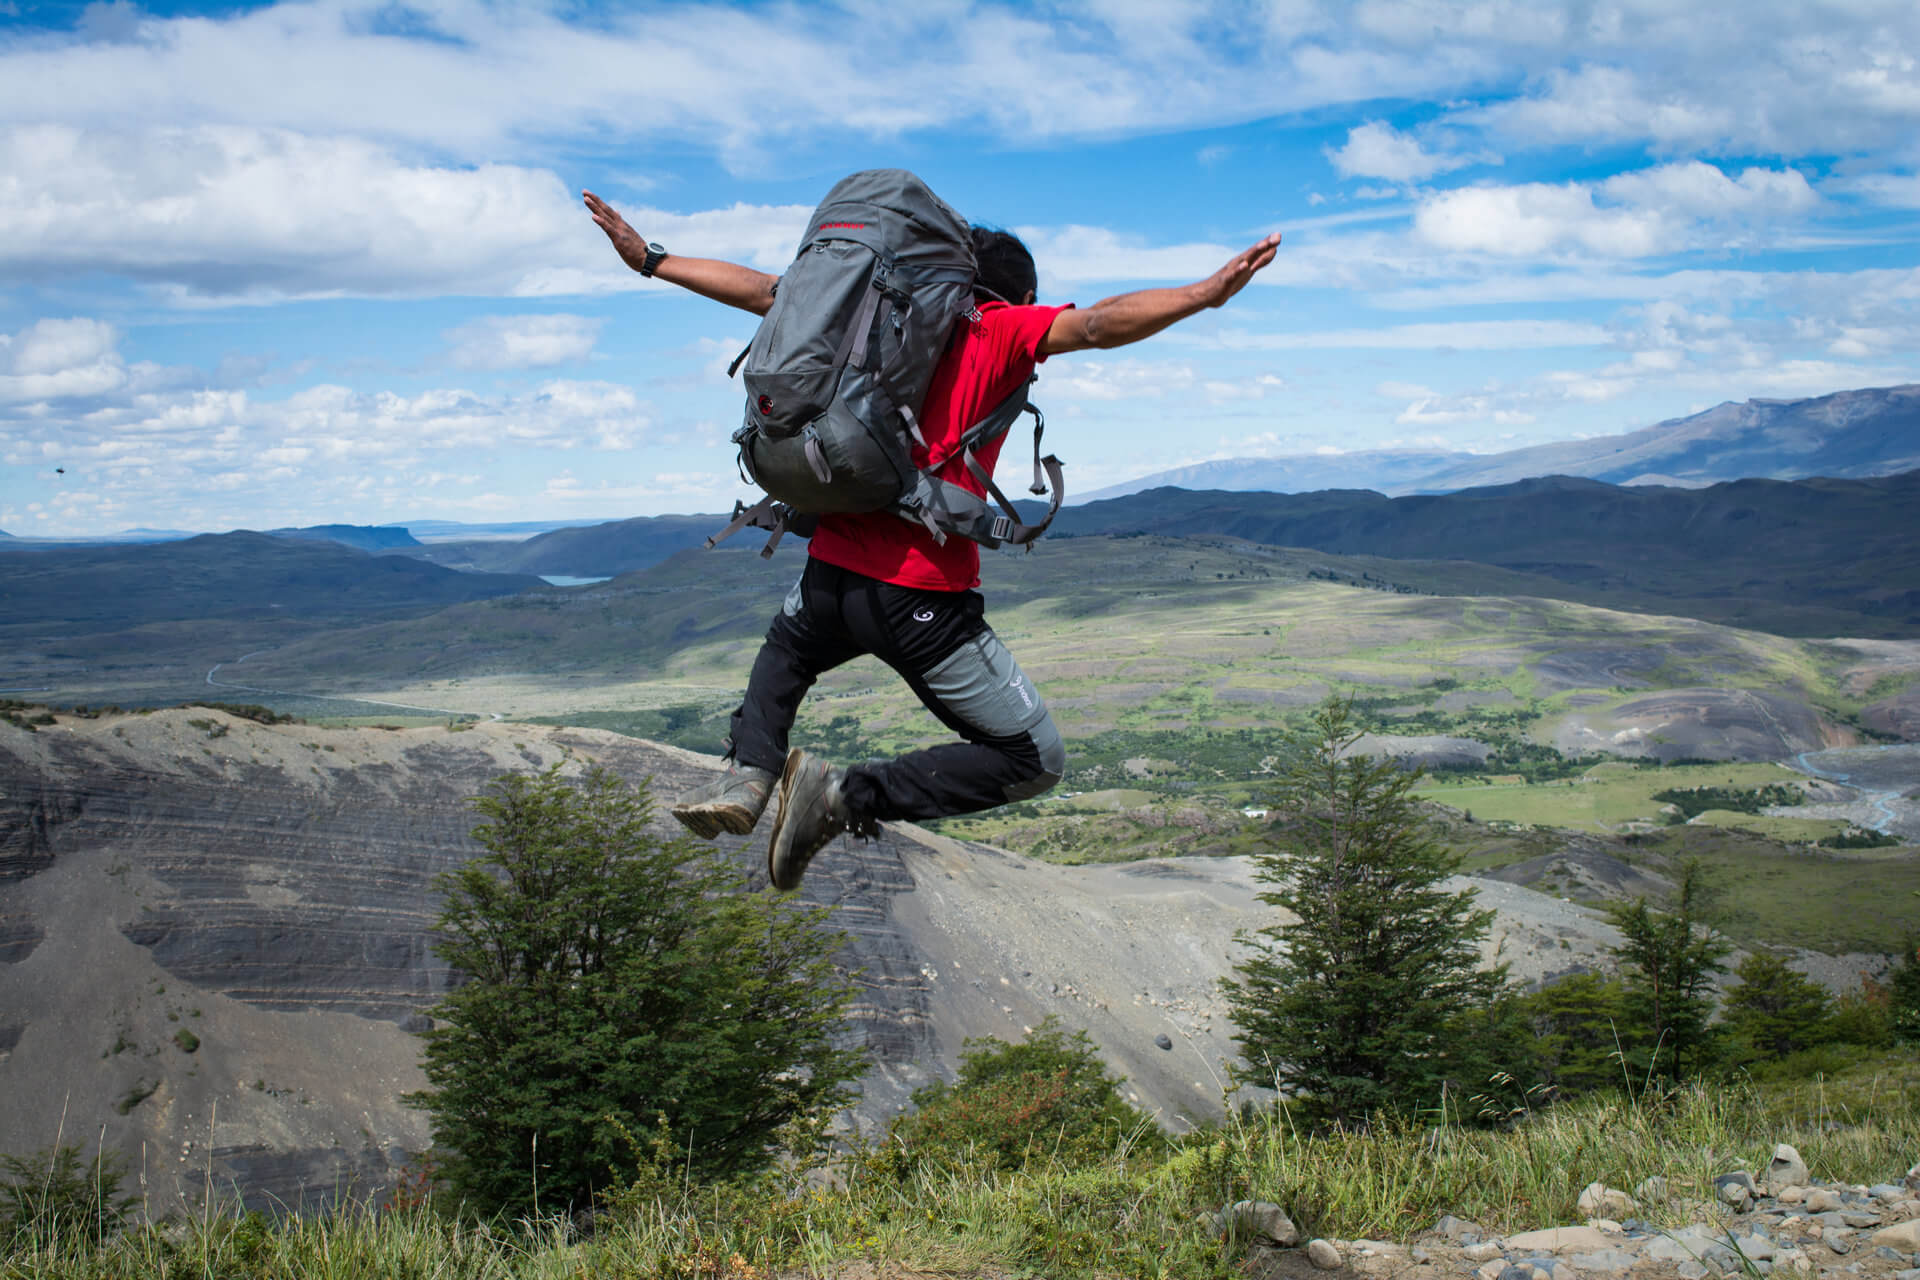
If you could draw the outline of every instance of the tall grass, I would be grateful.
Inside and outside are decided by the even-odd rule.
[[[1127,1148],[1071,1166],[1040,1153],[1013,1172],[995,1172],[961,1152],[857,1152],[840,1162],[831,1186],[793,1176],[707,1187],[654,1183],[617,1197],[585,1236],[564,1220],[477,1224],[432,1205],[396,1212],[357,1207],[307,1221],[208,1211],[185,1221],[146,1225],[96,1244],[79,1233],[21,1233],[0,1261],[0,1279],[109,1280],[140,1278],[316,1277],[320,1280],[544,1280],[548,1277],[622,1277],[631,1280],[770,1280],[777,1275],[836,1275],[858,1258],[962,1275],[1002,1269],[1060,1276],[1229,1277],[1248,1243],[1218,1234],[1213,1215],[1234,1199],[1269,1199],[1286,1206],[1306,1233],[1333,1237],[1406,1239],[1451,1212],[1501,1233],[1578,1221],[1575,1198],[1590,1180],[1630,1189],[1652,1174],[1666,1178],[1674,1199],[1644,1210],[1653,1220],[1677,1225],[1711,1198],[1713,1176],[1736,1168],[1763,1171],[1775,1142],[1793,1142],[1819,1179],[1864,1182],[1897,1178],[1920,1148],[1920,1065],[1910,1052],[1881,1058],[1843,1077],[1784,1086],[1699,1085],[1510,1113],[1488,1128],[1485,1099],[1449,1103],[1435,1120],[1329,1134],[1305,1133],[1284,1108],[1241,1118],[1186,1138],[1166,1153]]]

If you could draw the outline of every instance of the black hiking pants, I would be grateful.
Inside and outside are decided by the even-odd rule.
[[[873,654],[899,674],[932,714],[963,741],[907,753],[892,760],[853,765],[842,790],[855,817],[876,820],[929,818],[971,812],[1041,795],[1061,780],[1065,749],[1043,700],[985,621],[980,593],[933,591],[893,585],[812,558],[771,625],[754,664],[744,701],[731,720],[731,753],[740,764],[781,772],[798,706],[819,675],[864,654]]]

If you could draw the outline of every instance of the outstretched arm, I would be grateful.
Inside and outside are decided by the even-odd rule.
[[[1113,348],[1137,342],[1203,309],[1220,306],[1242,289],[1253,275],[1273,261],[1282,237],[1276,232],[1233,257],[1211,277],[1182,287],[1149,289],[1110,297],[1087,308],[1062,311],[1054,320],[1038,349],[1043,356],[1090,348]]]
[[[732,262],[670,255],[663,259],[654,273],[656,278],[678,285],[701,295],[760,316],[771,308],[778,278]],[[647,256],[647,243],[618,212],[589,190],[582,197],[593,220],[604,232],[623,260],[634,270],[640,270]]]

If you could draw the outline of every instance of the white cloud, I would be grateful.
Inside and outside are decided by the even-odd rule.
[[[1545,320],[1504,320],[1424,323],[1369,329],[1324,330],[1283,333],[1257,333],[1233,329],[1210,341],[1227,350],[1354,349],[1409,350],[1431,349],[1500,350],[1608,345],[1613,339],[1606,329],[1598,324]]]
[[[1191,364],[1155,362],[1132,359],[1084,357],[1076,361],[1047,365],[1043,375],[1043,384],[1048,396],[1067,400],[1130,401],[1146,398],[1157,398],[1188,391],[1199,380]]]
[[[129,374],[117,350],[118,335],[113,327],[94,318],[42,319],[12,335],[0,334],[0,405],[63,400],[106,395],[126,386]]]
[[[1415,238],[1442,250],[1510,257],[1545,257],[1568,254],[1612,258],[1652,257],[1695,248],[1734,249],[1765,240],[1768,226],[1809,212],[1819,201],[1804,177],[1795,171],[1749,168],[1733,179],[1713,166],[1693,161],[1617,175],[1602,182],[1470,187],[1435,193],[1423,200],[1414,217]]]
[[[667,286],[646,283],[617,259],[572,193],[549,171],[494,164],[468,168],[412,164],[367,141],[225,126],[108,132],[40,124],[0,130],[0,280],[33,281],[103,270],[210,298],[445,294],[533,296]],[[790,259],[810,209],[739,204],[690,214],[642,208],[626,212],[645,235],[699,242],[707,252],[776,270]]]
[[[447,331],[448,359],[457,368],[487,370],[547,368],[586,360],[593,351],[603,321],[576,315],[485,316]]]
[[[204,491],[272,485],[272,498],[318,514],[361,506],[366,492],[389,491],[404,498],[415,477],[461,475],[476,461],[509,450],[557,453],[586,449],[617,454],[644,449],[653,433],[656,411],[627,387],[604,382],[555,379],[516,394],[481,395],[450,386],[407,395],[324,385],[304,389],[278,400],[263,400],[233,389],[124,394],[80,415],[0,418],[5,463],[17,466],[57,457],[95,493],[123,502],[190,507]]]
[[[1285,389],[1288,385],[1283,378],[1269,373],[1249,377],[1230,379],[1209,379],[1202,383],[1203,396],[1208,404],[1216,405],[1265,400],[1268,395]]]
[[[1427,150],[1419,139],[1380,121],[1370,121],[1350,130],[1345,144],[1338,149],[1327,148],[1326,155],[1343,178],[1376,178],[1398,183],[1419,183],[1440,174],[1478,163],[1498,163],[1499,157],[1483,153],[1465,153]]]
[[[1884,173],[1865,175],[1834,182],[1830,185],[1837,190],[1859,194],[1873,203],[1903,209],[1920,209],[1920,175]]]
[[[590,133],[618,145],[672,136],[746,166],[809,146],[843,154],[848,135],[887,140],[920,130],[982,131],[1018,140],[1168,131],[1377,100],[1460,102],[1449,121],[1526,143],[1648,143],[1665,150],[1710,146],[1725,154],[1825,153],[1865,145],[1904,145],[1920,112],[1913,7],[1883,0],[1840,6],[1753,0],[1734,22],[1711,5],[1590,5],[1578,0],[1369,0],[1353,5],[1276,0],[1261,8],[1199,4],[1021,5],[974,0],[890,7],[859,0],[776,6],[684,2],[611,10],[578,22],[567,5],[441,3],[396,9],[382,0],[308,0],[203,15],[145,16],[123,0],[91,8],[81,30],[0,44],[0,120],[45,119],[48,102],[77,124],[144,120],[159,125],[247,125],[315,134],[343,132],[473,161],[524,158],[565,137]],[[913,94],[844,92],[878,65]]]

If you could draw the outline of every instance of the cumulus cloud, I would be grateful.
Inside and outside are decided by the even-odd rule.
[[[444,336],[449,345],[448,360],[457,368],[487,370],[545,368],[584,361],[593,351],[603,321],[577,315],[557,314],[522,316],[485,316],[447,331]]]
[[[135,391],[112,396],[82,413],[12,413],[0,403],[0,462],[19,467],[55,457],[67,466],[75,487],[126,507],[136,504],[172,509],[179,520],[200,509],[202,521],[214,518],[199,503],[203,493],[260,488],[263,503],[284,502],[318,515],[354,509],[376,488],[404,499],[413,480],[432,475],[435,484],[456,484],[474,461],[512,450],[563,456],[583,450],[626,452],[647,448],[654,433],[658,412],[628,387],[596,380],[552,379],[512,393],[484,394],[447,386],[406,395],[326,384],[269,400],[235,389]]]
[[[1343,178],[1374,178],[1401,183],[1419,183],[1440,174],[1478,163],[1498,163],[1499,157],[1485,153],[1466,153],[1427,150],[1417,138],[1381,121],[1370,121],[1350,130],[1346,142],[1338,149],[1328,148],[1326,155]]]
[[[208,298],[266,298],[307,296],[467,294],[535,296],[660,286],[646,283],[616,258],[571,191],[549,171],[496,164],[468,168],[414,164],[369,141],[227,126],[102,131],[36,124],[0,131],[0,280],[40,281],[78,272],[108,271]],[[655,238],[686,236],[718,254],[775,270],[792,256],[809,208],[737,204],[690,214],[645,208],[627,210],[631,221]]]
[[[1470,187],[1428,194],[1415,213],[1414,234],[1422,241],[1439,249],[1511,257],[1543,257],[1562,254],[1615,258],[1644,258],[1696,248],[1734,249],[1765,240],[1769,226],[1806,214],[1818,204],[1818,196],[1798,171],[1748,168],[1734,178],[1712,165],[1691,161],[1613,176],[1599,183],[1532,184]]]
[[[118,335],[112,326],[91,318],[48,319],[42,319],[14,334],[0,334],[0,404],[43,402],[105,395],[125,386],[129,373],[117,350]]]

